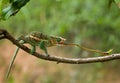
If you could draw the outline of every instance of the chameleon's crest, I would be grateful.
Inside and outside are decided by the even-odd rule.
[[[29,36],[34,39],[38,40],[42,39],[43,40],[47,40],[48,38],[48,36],[40,32],[34,31],[30,33]]]
[[[36,37],[32,35],[29,36],[29,37],[38,41],[40,41],[40,38]]]

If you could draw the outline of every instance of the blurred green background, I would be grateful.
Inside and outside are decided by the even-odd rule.
[[[106,0],[51,0],[30,0],[32,1],[28,2],[26,6],[21,9],[19,13],[5,21],[1,21],[0,24],[0,28],[3,28],[7,30],[16,37],[21,34],[26,34],[32,31],[38,31],[51,35],[56,35],[61,36],[67,39],[67,42],[77,43],[90,48],[99,49],[105,51],[106,51],[112,48],[113,49],[113,53],[119,53],[120,49],[120,14],[119,8],[114,4],[113,3],[110,9],[108,9],[108,1]],[[8,83],[119,83],[120,69],[118,60],[103,63],[85,64],[74,65],[66,64],[57,64],[53,62],[50,62],[38,59],[20,51],[20,53],[18,57],[14,66],[14,71],[12,71],[12,74],[7,82]],[[59,56],[70,57],[74,58],[81,57],[92,57],[101,56],[101,55],[94,53],[90,53],[75,47],[66,47],[62,46],[64,47],[56,47],[48,48],[50,53],[51,54]],[[2,82],[4,83],[4,78],[3,78],[6,72],[7,68],[8,65],[12,55],[15,48],[15,46],[11,45],[11,43],[6,40],[3,40],[6,42],[1,42],[1,46],[0,50],[2,51],[0,54],[0,68],[4,71],[1,71],[2,75],[4,75],[0,77]],[[5,49],[7,50],[2,50]]]

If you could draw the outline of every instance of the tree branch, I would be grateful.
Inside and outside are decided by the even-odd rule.
[[[54,61],[58,63],[63,63],[74,64],[78,64],[91,63],[100,62],[104,62],[113,60],[120,59],[120,54],[113,54],[105,56],[96,57],[86,58],[68,58],[56,56],[50,55],[48,58],[46,55],[40,54],[36,52],[35,51],[32,55],[38,58],[51,61]],[[3,29],[0,29],[0,39],[8,39],[9,40],[14,44],[26,52],[30,54],[30,49],[27,47],[21,44],[17,41],[16,40],[10,33],[9,35],[9,32]]]

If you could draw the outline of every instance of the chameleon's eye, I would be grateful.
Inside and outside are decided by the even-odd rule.
[[[59,38],[57,38],[57,42],[61,42],[61,39]]]
[[[58,39],[57,37],[57,42],[60,43],[64,43],[66,39],[65,39],[61,37],[59,37]]]

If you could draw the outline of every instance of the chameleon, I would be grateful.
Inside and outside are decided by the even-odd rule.
[[[67,40],[61,37],[53,36],[49,36],[42,33],[40,32],[34,31],[29,34],[25,36],[22,35],[16,39],[20,44],[24,44],[27,43],[31,45],[32,47],[30,54],[33,54],[36,50],[36,46],[37,46],[41,47],[39,48],[45,51],[46,56],[50,56],[49,55],[46,48],[47,47],[55,46],[59,44],[60,43],[64,43],[65,40]],[[17,47],[12,58],[10,62],[10,65],[9,65],[7,73],[6,78],[8,78],[10,72],[15,59],[18,52],[20,48],[18,47]]]
[[[33,54],[36,50],[36,46],[39,46],[41,50],[45,51],[46,57],[49,57],[48,50],[47,52],[47,47],[55,46],[59,45],[72,46],[76,46],[82,49],[90,52],[94,52],[98,53],[102,55],[108,55],[112,50],[111,48],[109,51],[105,52],[99,51],[101,50],[96,50],[85,47],[78,44],[70,43],[66,43],[65,41],[67,40],[65,38],[56,36],[52,36],[46,35],[40,32],[34,31],[29,34],[25,36],[21,35],[21,36],[17,38],[17,40],[20,44],[24,44],[27,43],[31,45],[32,47],[31,52],[30,50],[30,54]],[[18,52],[20,48],[18,47],[17,47],[11,60],[7,73],[6,78],[8,78],[10,72],[15,59]]]

